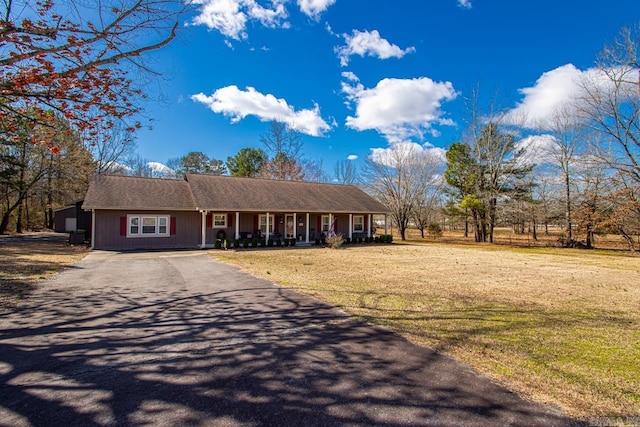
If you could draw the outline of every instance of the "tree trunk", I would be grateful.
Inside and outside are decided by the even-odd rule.
[[[495,220],[497,200],[496,198],[491,198],[489,204],[489,211],[488,232],[489,242],[494,244],[494,236]],[[486,236],[484,240],[486,242]]]
[[[571,209],[570,196],[570,179],[568,171],[564,176],[565,190],[565,195],[566,199],[565,204],[565,215],[567,234],[567,238],[570,242],[573,240],[572,227]]]
[[[16,233],[21,234],[22,234],[23,230],[22,222],[23,216],[23,207],[24,203],[22,201],[18,206],[17,214],[16,219]]]

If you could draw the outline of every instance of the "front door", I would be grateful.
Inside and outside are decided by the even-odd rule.
[[[293,238],[295,237],[294,232],[294,219],[295,221],[294,215],[286,215],[285,218],[285,238]]]

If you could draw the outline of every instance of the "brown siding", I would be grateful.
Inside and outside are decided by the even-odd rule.
[[[117,250],[128,249],[198,248],[201,240],[201,214],[195,211],[191,212],[169,211],[134,211],[96,210],[95,238],[93,243],[95,249]],[[129,238],[120,235],[120,217],[126,217],[129,214],[152,215],[169,215],[176,218],[176,234],[168,237],[141,237]]]

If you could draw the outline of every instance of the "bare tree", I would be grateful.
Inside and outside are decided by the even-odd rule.
[[[425,237],[424,232],[429,226],[433,226],[440,219],[444,207],[443,198],[443,189],[444,183],[441,177],[434,175],[429,182],[425,191],[421,198],[417,199],[416,203],[413,209],[411,217],[416,227],[420,231],[422,239]]]
[[[303,141],[300,133],[292,129],[285,123],[276,121],[272,121],[269,128],[265,134],[261,135],[261,142],[269,159],[263,166],[260,175],[266,178],[284,180],[302,180],[306,177],[303,165],[302,152]]]
[[[640,100],[639,75],[640,63],[638,47],[640,40],[640,24],[632,28],[624,28],[613,44],[605,47],[597,61],[597,71],[587,74],[580,83],[584,94],[579,100],[580,109],[590,126],[603,134],[613,142],[609,165],[627,175],[637,182],[640,182]]]
[[[344,184],[351,185],[356,183],[358,179],[357,173],[357,169],[353,161],[343,159],[336,162],[334,169],[335,178],[338,183]]]
[[[112,129],[106,130],[101,130],[99,134],[94,138],[85,140],[84,146],[93,156],[95,163],[95,174],[121,173],[124,167],[122,163],[126,157],[134,155],[136,144],[131,132],[126,130],[126,126],[122,122],[118,122]]]
[[[550,131],[549,145],[546,153],[560,172],[563,181],[564,193],[564,212],[566,232],[566,242],[572,242],[573,238],[572,211],[572,179],[574,163],[579,160],[578,156],[583,155],[586,148],[586,129],[582,121],[567,107],[554,110],[550,120],[546,123],[545,127]]]
[[[397,226],[402,240],[406,240],[406,230],[415,208],[426,197],[430,184],[433,180],[442,162],[433,152],[424,150],[416,144],[404,143],[399,143],[394,145],[381,156],[368,155],[363,170],[363,181],[369,192],[386,206],[391,213],[392,219]]]

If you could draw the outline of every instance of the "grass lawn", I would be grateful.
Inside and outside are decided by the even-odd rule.
[[[12,306],[19,302],[35,289],[38,281],[58,272],[81,259],[87,254],[88,250],[85,246],[69,246],[64,239],[44,240],[24,240],[17,238],[12,238],[0,241],[0,311],[4,308]]]
[[[560,406],[567,414],[584,419],[595,417],[632,417],[640,414],[640,257],[622,253],[546,248],[533,249],[412,242],[389,245],[349,245],[338,250],[316,248],[245,251],[211,251],[212,256],[238,266],[252,274],[317,297],[367,321],[393,329],[415,343],[437,349],[469,364],[527,398]]]

